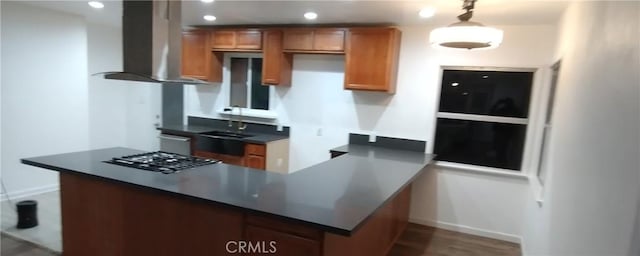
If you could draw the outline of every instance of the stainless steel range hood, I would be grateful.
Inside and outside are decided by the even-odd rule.
[[[107,79],[125,80],[146,82],[188,84],[208,84],[208,82],[191,78],[181,77],[181,1],[171,0],[123,0],[122,38],[123,42],[123,71],[111,71],[99,73]]]

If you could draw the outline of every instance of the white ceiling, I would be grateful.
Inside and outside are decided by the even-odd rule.
[[[230,1],[218,0],[212,3],[203,3],[199,1],[193,1],[183,2],[183,25],[234,24],[275,24],[338,23],[391,23],[401,25],[428,24],[447,25],[456,21],[456,16],[461,13],[462,0],[384,1],[337,1],[333,0],[315,1]],[[498,0],[478,0],[472,21],[481,22],[488,25],[519,25],[552,24],[556,23],[566,6],[566,1]],[[421,19],[418,15],[419,10],[425,7],[431,7],[437,10],[435,16],[430,19]],[[312,11],[318,13],[318,19],[312,23],[303,18],[303,12]],[[207,22],[202,18],[206,13],[217,17],[216,22]]]
[[[10,0],[50,9],[74,14],[86,17],[86,19],[97,23],[117,26],[121,26],[122,20],[122,1],[102,1],[105,6],[103,9],[94,9],[87,4],[90,0],[84,1],[79,0],[65,1],[39,1],[17,0]]]
[[[183,1],[183,26],[202,25],[260,24],[310,24],[333,23],[389,23],[399,25],[429,25],[440,26],[447,25],[456,21],[456,16],[461,13],[462,0],[384,1],[344,0],[268,1],[217,0],[211,3],[196,1]],[[560,0],[478,0],[472,21],[480,22],[486,25],[526,25],[555,24],[566,7],[568,2]],[[106,4],[104,9],[94,9],[88,6],[87,1],[76,0],[72,1],[29,1],[19,0],[29,4],[81,15],[94,22],[119,26],[121,23],[122,5],[121,1],[102,1]],[[420,19],[417,12],[424,7],[431,7],[436,9],[435,17],[428,19]],[[305,20],[302,15],[307,11],[313,11],[318,13],[318,19],[312,22]],[[207,22],[202,17],[206,14],[215,15],[218,19],[213,22]]]

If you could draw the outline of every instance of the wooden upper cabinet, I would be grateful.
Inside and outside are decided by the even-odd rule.
[[[345,31],[343,29],[325,28],[314,29],[308,28],[310,29],[288,29],[284,31],[284,38],[283,47],[284,51],[291,52],[314,53],[342,53],[344,50]]]
[[[215,30],[210,33],[211,39],[211,47],[215,52],[215,50],[222,51],[259,51],[262,47],[262,33],[260,30],[250,29],[239,29],[237,30]]]
[[[345,35],[345,30],[341,29],[316,29],[314,33],[314,50],[321,51],[336,51],[340,52],[344,51]]]
[[[186,31],[182,33],[182,53],[181,72],[182,76],[194,78],[202,80],[209,80],[210,76],[210,63],[211,53],[207,46],[209,42],[208,33],[207,31]]]
[[[241,30],[236,32],[236,49],[253,49],[258,50],[262,49],[262,32],[258,30]]]
[[[284,31],[283,46],[283,50],[296,50],[309,51],[313,50],[313,29],[289,29]]]
[[[396,81],[396,77],[399,53],[401,32],[395,28],[353,28],[348,31],[347,36],[345,54],[345,80],[344,85],[345,89],[357,90],[378,91],[390,93],[395,93]]]
[[[234,49],[235,47],[235,31],[227,31],[225,30],[217,31],[218,30],[211,32],[211,48],[216,49]]]
[[[283,52],[283,32],[280,30],[266,30],[263,35],[263,55],[262,78],[262,84],[267,85],[290,86],[291,80],[291,75],[293,56]]]

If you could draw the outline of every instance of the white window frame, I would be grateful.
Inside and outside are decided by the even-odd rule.
[[[251,89],[252,69],[252,59],[256,59],[258,58],[263,59],[262,54],[256,53],[233,53],[229,54],[225,54],[225,62],[228,57],[228,65],[225,65],[225,72],[228,72],[229,82],[228,81],[229,91],[227,101],[227,105],[231,107],[231,84],[230,80],[231,74],[231,58],[248,58],[247,75],[247,80],[245,85],[247,94],[246,97],[247,103],[247,107],[242,109],[252,109],[252,101],[251,103],[252,97]],[[271,107],[269,105],[269,110]],[[269,93],[271,94],[271,90]]]
[[[262,53],[252,53],[228,52],[224,53],[223,64],[223,81],[220,87],[220,93],[225,96],[223,97],[225,101],[225,108],[230,107],[231,77],[231,58],[262,58],[264,62],[264,57]],[[248,108],[242,108],[242,115],[245,117],[252,117],[257,119],[251,121],[262,123],[268,123],[278,119],[278,115],[275,110],[275,103],[277,95],[275,86],[269,86],[269,110],[254,109],[250,109],[251,101],[250,91],[248,87]],[[217,109],[217,114],[224,116],[231,114],[223,109]],[[232,113],[234,115],[240,114],[239,113],[237,108],[235,108]],[[250,79],[248,79],[248,86],[250,86]]]
[[[544,84],[541,89],[541,103],[538,108],[539,112],[538,116],[539,122],[536,128],[536,146],[532,155],[535,160],[531,164],[531,171],[529,179],[535,199],[540,206],[543,204],[543,199],[545,188],[545,183],[548,184],[549,176],[553,171],[548,164],[553,159],[553,150],[549,145],[553,135],[552,126],[553,109],[549,110],[550,104],[557,105],[556,102],[558,90],[559,74],[562,61],[558,60],[551,67],[547,67],[548,74],[545,78]],[[544,183],[539,176],[541,170],[545,170],[546,174]],[[550,98],[552,93],[556,94],[552,103]],[[551,115],[549,120],[550,124],[547,124],[547,115]],[[557,75],[555,82],[553,76],[555,71]]]
[[[434,120],[434,127],[431,141],[435,142],[435,138],[437,131],[437,118],[448,118],[458,120],[462,120],[481,121],[503,123],[522,124],[526,125],[526,132],[520,171],[475,165],[458,163],[445,161],[435,161],[435,165],[442,167],[466,171],[478,172],[480,173],[521,179],[525,180],[530,178],[533,168],[530,167],[533,158],[532,153],[539,144],[535,139],[539,103],[541,83],[545,75],[542,68],[526,67],[498,67],[476,66],[441,66],[439,77],[440,84],[437,92],[437,101],[436,114]],[[481,71],[523,72],[533,72],[533,78],[530,96],[528,118],[499,117],[482,115],[442,112],[439,111],[440,96],[442,88],[442,81],[444,70]],[[433,152],[435,143],[431,143],[430,152]]]

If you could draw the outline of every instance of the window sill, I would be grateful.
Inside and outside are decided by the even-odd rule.
[[[435,164],[437,167],[441,167],[454,170],[474,172],[476,173],[490,175],[517,179],[524,180],[528,180],[528,176],[520,172],[516,172],[511,170],[496,168],[480,166],[465,164],[455,163],[443,161],[436,161]]]
[[[246,108],[242,108],[242,116],[245,117],[249,117],[265,119],[269,119],[273,120],[277,119],[277,113],[272,111],[264,110],[250,109]],[[237,108],[235,108],[231,111],[224,111],[224,109],[218,110],[217,112],[222,115],[228,115],[239,116],[241,111]]]
[[[539,207],[543,207],[542,206],[544,202],[543,196],[544,194],[544,187],[540,181],[537,176],[531,176],[530,178],[529,176],[529,181],[534,200],[535,200]]]

